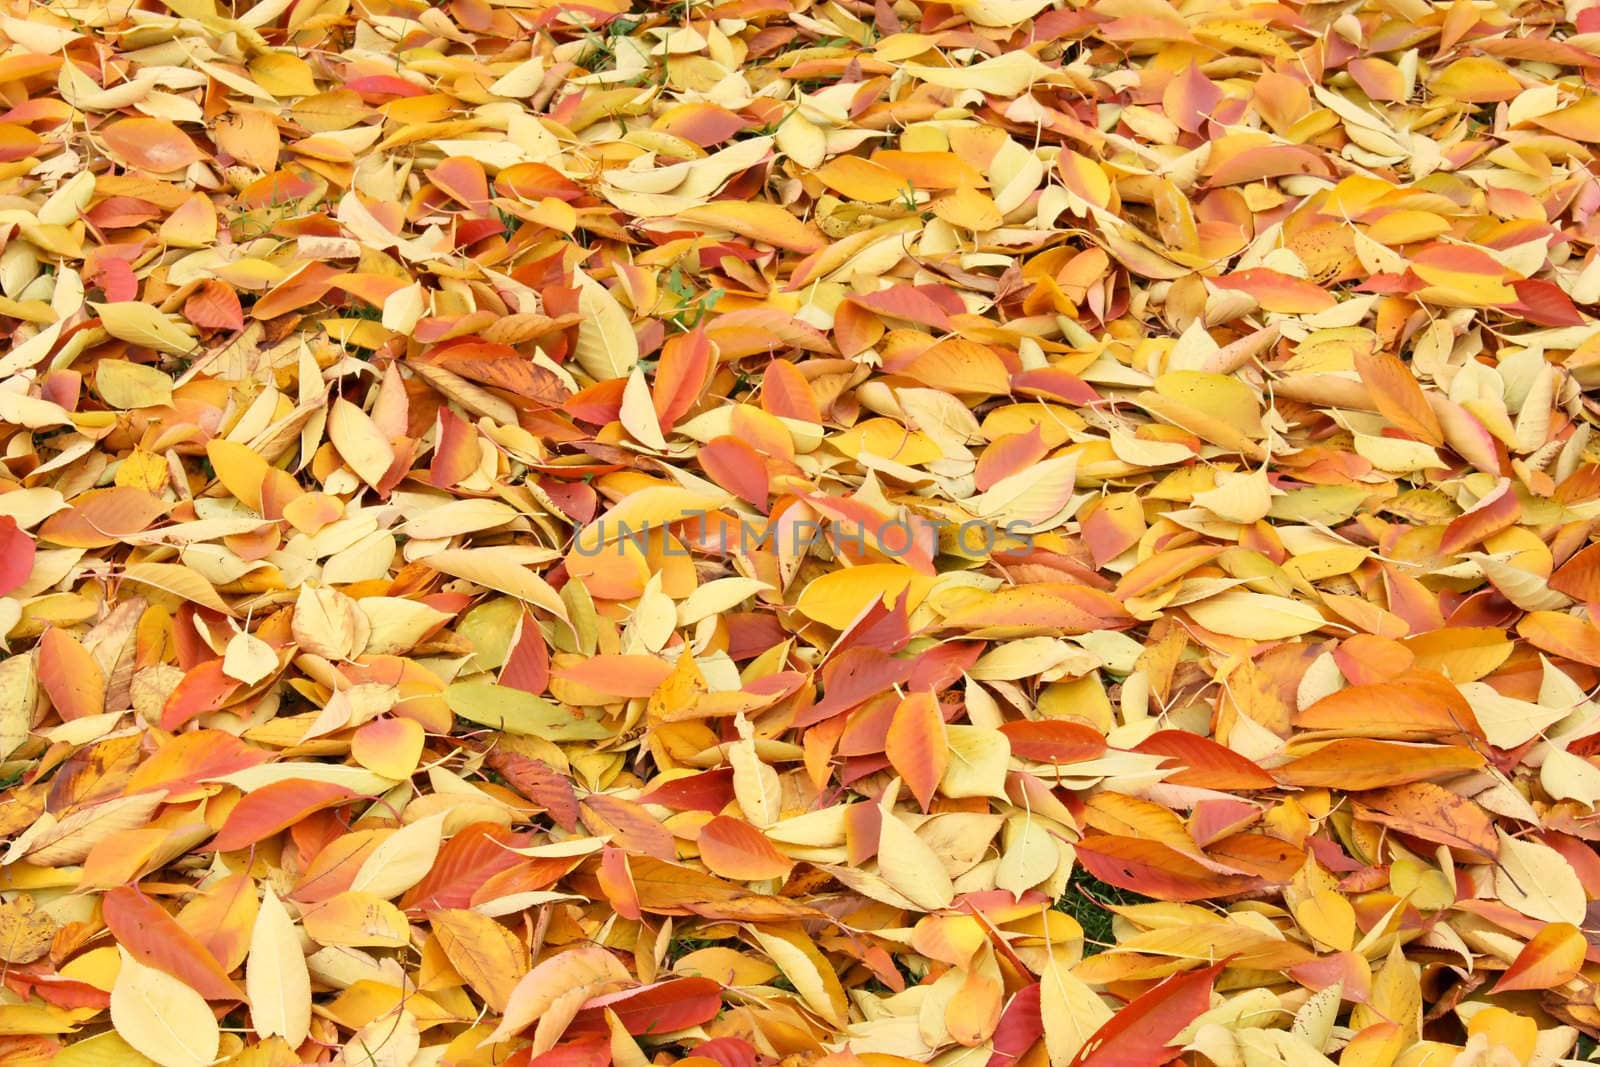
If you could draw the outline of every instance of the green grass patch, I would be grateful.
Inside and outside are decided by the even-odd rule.
[[[1113,886],[1098,879],[1079,865],[1073,871],[1065,893],[1055,904],[1055,908],[1072,916],[1084,930],[1084,955],[1089,957],[1114,946],[1112,907],[1151,902],[1151,898]]]

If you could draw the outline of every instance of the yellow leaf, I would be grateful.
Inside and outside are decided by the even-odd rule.
[[[1313,632],[1327,623],[1323,616],[1308,604],[1287,598],[1234,589],[1226,591],[1203,601],[1188,605],[1185,609],[1194,621],[1207,629],[1223,635],[1254,640],[1279,640]]]
[[[442,812],[418,820],[394,832],[368,854],[350,885],[350,891],[368,893],[385,900],[395,897],[420,881],[432,867],[442,842],[446,813]]]
[[[1112,1017],[1111,1010],[1089,985],[1072,973],[1058,957],[1065,954],[1063,949],[1052,948],[1041,975],[1040,1004],[1045,1039],[1051,1064],[1069,1064],[1098,1028]]]
[[[836,570],[812,581],[801,594],[796,604],[799,611],[811,619],[836,629],[844,629],[866,608],[885,599],[896,602],[909,597],[906,607],[914,611],[933,584],[932,580],[903,564],[868,564]]]
[[[473,680],[452,684],[445,693],[450,710],[460,717],[508,733],[554,741],[595,740],[612,736],[612,729],[600,721],[598,712],[581,715],[534,694],[486,681]]]
[[[379,1017],[361,1027],[344,1048],[341,1062],[348,1067],[409,1067],[414,1061],[420,1049],[420,1033],[416,1016],[409,1010],[401,1009],[391,1016]]]
[[[328,431],[330,439],[344,462],[369,485],[377,485],[382,482],[394,460],[394,454],[388,439],[365,412],[347,400],[340,398],[334,404],[328,416]]]
[[[117,468],[115,483],[118,487],[137,488],[159,496],[168,484],[171,473],[165,458],[150,452],[137,449],[126,457]]]
[[[768,827],[778,821],[781,798],[781,784],[775,770],[760,760],[752,739],[744,738],[728,747],[728,758],[733,768],[733,786],[735,797],[746,819],[756,827]]]
[[[517,983],[529,970],[528,954],[524,945],[502,924],[478,912],[458,909],[430,912],[428,918],[441,947],[455,969],[495,1012],[504,1013]]]
[[[565,622],[568,618],[566,607],[560,596],[538,575],[528,569],[526,557],[520,554],[517,547],[496,547],[476,549],[449,549],[433,553],[422,560],[424,564],[443,573],[495,590],[541,608]]]
[[[628,973],[610,952],[598,945],[586,944],[554,954],[534,968],[518,982],[510,997],[500,1025],[487,1040],[497,1042],[513,1036],[538,1019],[539,1023],[534,1046],[551,1047],[583,1001],[629,980]],[[562,1019],[553,1010],[564,998],[582,997]]]
[[[667,446],[648,385],[641,368],[635,366],[632,371],[625,387],[619,417],[621,424],[637,442],[657,451],[665,451]]]
[[[1003,851],[995,873],[996,888],[1006,889],[1018,896],[1038,885],[1053,874],[1061,858],[1054,836],[1032,815],[1024,813],[1008,820]]]
[[[819,952],[811,938],[797,928],[781,926],[754,926],[751,930],[764,952],[791,982],[805,1004],[823,1018],[839,1028],[846,1024],[848,1001],[832,964]]]
[[[198,192],[173,211],[161,224],[159,235],[162,240],[173,247],[197,249],[208,247],[216,239],[218,226],[217,210],[209,197]]]
[[[1540,782],[1547,793],[1558,799],[1571,799],[1592,808],[1600,801],[1600,770],[1587,760],[1560,749],[1552,749],[1546,756],[1540,770]]]
[[[940,783],[939,791],[949,798],[985,797],[1004,799],[1006,775],[1009,768],[1010,746],[1003,733],[975,725],[950,724],[946,726],[946,736],[950,751],[950,759]]]
[[[410,943],[411,927],[404,914],[396,906],[369,893],[343,892],[319,905],[310,907],[303,913],[302,922],[308,936],[318,944],[331,946],[403,948]]]
[[[248,685],[254,685],[276,671],[279,665],[277,655],[267,643],[248,633],[240,632],[228,641],[223,658],[223,673]]]
[[[1513,837],[1498,829],[1501,846],[1494,874],[1494,890],[1505,904],[1532,918],[1548,922],[1566,922],[1577,926],[1583,922],[1587,907],[1587,897],[1582,884],[1570,865],[1555,849],[1533,840]]]
[[[173,383],[169,377],[154,367],[122,360],[102,360],[95,365],[95,388],[103,400],[112,408],[126,410],[167,405],[171,403]]]
[[[970,186],[963,186],[954,193],[933,202],[930,206],[935,215],[956,227],[979,232],[995,229],[1004,224],[1004,217],[990,196]]]
[[[312,96],[318,92],[312,68],[305,61],[288,52],[267,52],[258,56],[248,64],[249,75],[266,91],[278,97]]]
[[[923,909],[932,911],[948,907],[955,897],[954,886],[940,859],[933,849],[891,811],[885,811],[881,822],[878,852],[878,869],[881,876],[892,888]]]
[[[208,581],[186,566],[163,563],[137,563],[126,566],[121,576],[124,581],[151,586],[183,599],[191,601],[230,617],[237,617],[236,613],[222,598]]]
[[[335,661],[352,659],[365,649],[370,633],[370,625],[354,600],[336,590],[303,585],[296,600],[292,624],[292,632],[296,642],[305,651]]]
[[[1353,907],[1342,894],[1330,889],[1321,891],[1298,904],[1295,909],[1295,919],[1306,933],[1320,943],[1338,951],[1347,951],[1354,945],[1356,918]]]
[[[312,1003],[309,972],[293,921],[269,884],[264,886],[263,898],[254,923],[246,969],[246,989],[250,1002],[253,1025],[260,1037],[281,1036],[292,1046],[299,1046],[309,1034]]]
[[[1228,48],[1278,58],[1292,58],[1296,53],[1292,47],[1262,22],[1253,20],[1208,18],[1197,21],[1193,31],[1196,37],[1208,42],[1215,42]]]
[[[942,88],[960,90],[976,90],[997,97],[1014,97],[1023,93],[1036,81],[1050,74],[1050,70],[1031,53],[1018,50],[965,66],[939,67],[916,64],[902,64],[900,69],[910,76]]]
[[[518,511],[501,501],[482,499],[461,499],[451,501],[429,509],[411,518],[397,531],[410,538],[426,540],[444,539],[504,525],[518,517]]]
[[[51,1067],[152,1067],[155,1061],[140,1053],[113,1031],[107,1032],[77,1041],[67,1046],[48,1061]]]
[[[1051,6],[1052,0],[960,0],[955,6],[964,13],[974,25],[994,27],[1011,27],[1035,16],[1045,9]]]
[[[579,367],[595,381],[605,381],[626,376],[640,360],[638,341],[627,313],[608,289],[579,270],[573,278],[579,291],[578,306],[581,315],[574,355]]]
[[[112,337],[172,355],[190,354],[196,347],[195,337],[186,325],[181,325],[151,305],[137,301],[90,304],[101,320],[102,326]]]
[[[110,996],[110,1016],[117,1033],[134,1049],[163,1067],[208,1067],[218,1056],[221,1033],[208,1005],[198,992],[166,973],[143,964],[119,946],[121,966]]]
[[[1417,1040],[1420,1035],[1422,1000],[1418,966],[1406,958],[1397,941],[1381,968],[1374,975],[1371,992],[1366,1003],[1358,1004],[1352,1012],[1350,1026],[1355,1030],[1376,1024],[1392,1023],[1400,1027],[1407,1038],[1400,1047]]]

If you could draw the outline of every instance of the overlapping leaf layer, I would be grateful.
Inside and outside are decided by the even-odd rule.
[[[9,0],[0,25],[0,857],[0,1062],[10,1065],[615,1067],[1049,1067],[1531,1067],[1584,1056],[1600,1033],[1600,762],[1600,451],[1588,387],[1600,382],[1599,6],[1483,0],[1254,4],[1221,0],[679,0],[264,0]]]

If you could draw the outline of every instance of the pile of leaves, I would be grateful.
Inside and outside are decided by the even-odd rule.
[[[0,22],[0,1063],[26,1065],[692,1067],[1157,1067],[1532,1067],[1583,1056],[1600,1033],[1600,706],[1600,451],[1589,387],[1600,383],[1600,6],[1490,0],[1245,3],[1241,0],[574,0],[9,0]]]

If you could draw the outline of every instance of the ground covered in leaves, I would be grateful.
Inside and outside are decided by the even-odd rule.
[[[1587,387],[1600,382],[1600,7],[1482,0],[1251,4],[1217,0],[691,1],[365,0],[7,0],[0,27],[0,1062],[12,1065],[693,1067],[1159,1067],[1531,1067],[1587,1055],[1600,1031],[1600,706],[1600,451]]]

